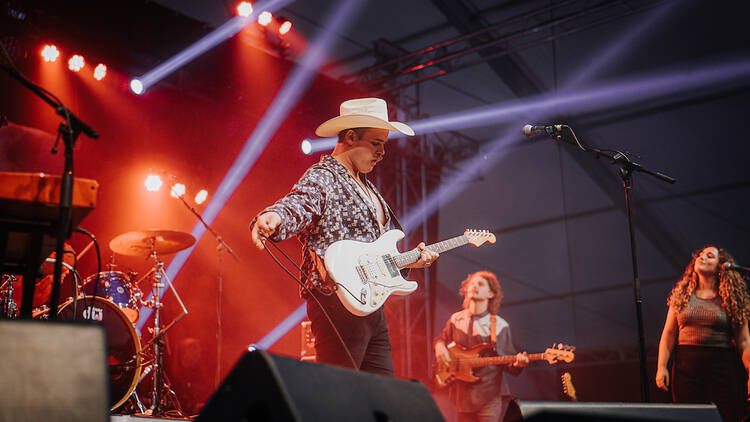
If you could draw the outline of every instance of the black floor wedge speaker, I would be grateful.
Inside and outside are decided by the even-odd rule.
[[[0,420],[25,422],[44,421],[80,421],[105,422],[109,420],[109,382],[107,370],[107,359],[104,328],[97,325],[56,322],[0,320]]]
[[[418,382],[412,382],[325,365],[272,355],[263,351],[257,350],[243,355],[199,414],[198,421],[222,421],[226,422],[253,421],[349,421],[373,422],[443,421],[442,415],[425,386]]]
[[[722,419],[715,405],[653,403],[616,403],[582,402],[544,402],[518,401],[511,404],[503,422],[529,421],[536,422],[559,422],[578,421],[582,422],[599,421],[605,422],[650,421],[711,422],[722,422]]]

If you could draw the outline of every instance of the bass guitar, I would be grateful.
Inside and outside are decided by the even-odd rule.
[[[486,366],[511,364],[516,360],[516,355],[480,357],[484,352],[493,349],[493,344],[483,343],[467,349],[452,342],[447,347],[451,360],[446,364],[437,362],[434,366],[435,378],[438,385],[444,387],[457,380],[469,383],[475,382],[480,379],[472,374],[472,369]],[[555,364],[561,361],[570,362],[574,360],[574,347],[559,344],[548,348],[542,353],[528,354],[529,361],[545,360],[550,364]]]
[[[418,261],[421,251],[416,249],[400,254],[395,245],[405,236],[401,230],[389,230],[377,240],[371,243],[348,240],[337,241],[327,248],[324,258],[326,270],[338,287],[336,291],[338,297],[346,308],[354,315],[365,316],[379,309],[390,295],[406,295],[415,291],[418,285],[416,282],[405,280],[401,275],[400,270]],[[496,239],[494,234],[483,230],[466,230],[463,235],[426,246],[430,251],[441,253],[468,244],[479,246],[486,242],[494,244]]]

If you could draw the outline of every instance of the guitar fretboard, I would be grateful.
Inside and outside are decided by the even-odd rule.
[[[495,365],[500,365],[513,363],[515,360],[515,355],[510,356],[485,357],[469,358],[462,358],[458,359],[458,365],[460,366],[477,367]],[[545,359],[545,353],[535,353],[527,355],[530,361],[543,360]]]
[[[468,244],[470,239],[465,235],[462,235],[449,239],[430,245],[426,246],[426,248],[433,252],[440,253]],[[405,267],[418,261],[422,252],[418,248],[410,251],[399,254],[392,257],[393,261],[400,269]]]

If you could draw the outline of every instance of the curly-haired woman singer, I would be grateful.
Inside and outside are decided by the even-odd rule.
[[[707,246],[694,255],[683,276],[674,286],[668,300],[669,309],[659,345],[656,379],[657,387],[667,391],[670,386],[670,375],[667,367],[670,357],[674,357],[671,378],[672,395],[674,403],[716,403],[725,422],[740,421],[743,415],[747,391],[744,383],[747,374],[741,367],[750,368],[750,335],[748,331],[748,319],[750,315],[750,297],[743,279],[734,271],[723,270],[722,263],[734,264],[734,259],[726,250],[716,246]]]

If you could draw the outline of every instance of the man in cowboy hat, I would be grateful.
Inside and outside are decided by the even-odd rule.
[[[339,240],[374,241],[393,225],[400,227],[385,201],[371,182],[366,177],[384,156],[385,145],[390,131],[397,131],[410,136],[415,134],[407,124],[388,121],[387,105],[384,100],[376,98],[364,98],[344,101],[340,107],[340,114],[317,127],[316,134],[322,137],[338,136],[338,142],[332,154],[322,156],[320,161],[309,168],[288,194],[258,214],[251,224],[251,239],[259,249],[263,249],[265,238],[278,241],[297,235],[303,244],[303,257],[302,270],[305,284],[327,312],[343,338],[344,347],[314,298],[305,290],[301,290],[301,296],[307,300],[307,311],[315,341],[316,361],[393,376],[390,340],[383,307],[365,317],[355,316],[346,309],[334,293],[336,287],[326,273],[323,257],[328,246]],[[439,255],[426,249],[422,242],[418,247],[421,251],[420,259],[410,268],[422,268],[430,265]]]

